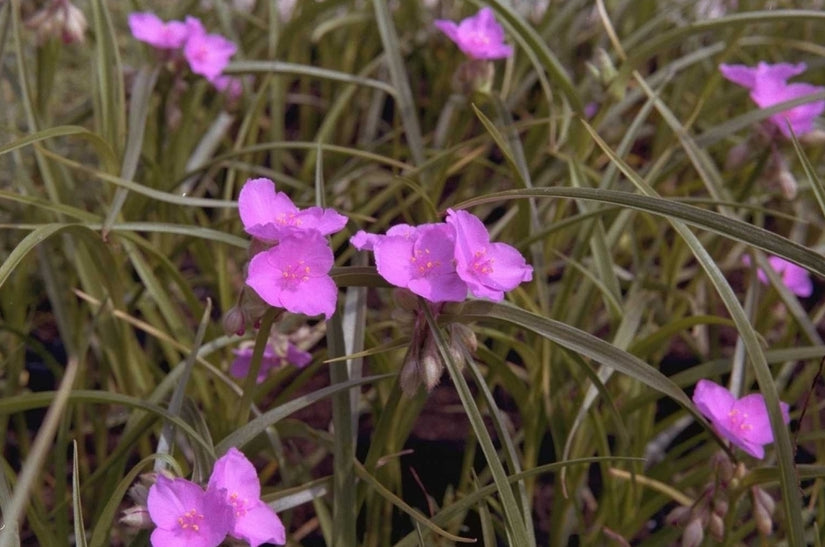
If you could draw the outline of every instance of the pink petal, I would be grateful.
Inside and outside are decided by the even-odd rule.
[[[133,36],[138,40],[149,44],[159,49],[177,49],[185,43],[189,35],[189,30],[185,24],[178,21],[171,21],[164,23],[161,19],[151,12],[136,12],[128,15],[128,23]]]
[[[293,313],[301,313],[309,316],[322,315],[328,320],[335,312],[338,293],[336,283],[328,276],[307,279],[302,284],[300,290],[284,290],[280,296],[282,307]]]
[[[250,543],[250,547],[257,547],[263,543],[286,544],[285,528],[277,514],[267,504],[260,502],[246,512],[244,516],[238,519],[232,532],[233,536],[245,540]]]
[[[285,194],[276,191],[274,182],[266,178],[248,179],[241,189],[238,199],[240,217],[245,228],[272,223],[278,213],[297,212],[297,208]]]
[[[208,490],[217,490],[226,489],[225,498],[234,495],[247,500],[249,504],[260,499],[260,484],[256,470],[250,461],[236,447],[231,447],[226,453],[216,461],[207,487]]]
[[[413,252],[414,241],[403,237],[384,236],[374,247],[376,267],[380,275],[391,284],[400,287],[407,287],[412,276],[410,263]]]
[[[725,388],[709,380],[701,379],[696,385],[692,400],[702,414],[712,421],[725,421],[735,401],[733,395]]]
[[[743,65],[734,65],[720,64],[719,69],[723,76],[728,80],[741,86],[748,88],[753,88],[756,82],[756,77],[757,69]]]

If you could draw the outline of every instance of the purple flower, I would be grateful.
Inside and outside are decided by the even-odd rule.
[[[189,28],[185,23],[178,21],[171,21],[164,23],[161,19],[151,12],[135,12],[128,15],[128,24],[133,35],[138,40],[147,43],[158,49],[176,49],[181,47],[186,43],[190,32]]]
[[[240,78],[223,75],[219,75],[211,80],[210,81],[217,90],[225,93],[230,99],[235,100],[241,96],[243,91],[243,84]]]
[[[805,83],[787,83],[787,79],[800,74],[806,70],[805,62],[795,65],[787,63],[771,64],[759,62],[756,68],[740,65],[730,65],[722,64],[718,67],[725,78],[750,90],[751,99],[761,108],[767,108],[779,103],[824,91],[825,87],[820,87]],[[813,120],[825,111],[825,100],[819,100],[797,106],[773,115],[768,119],[787,137],[791,137],[787,122],[791,125],[794,134],[801,135],[812,130]]]
[[[353,245],[360,249],[374,250],[377,272],[390,283],[398,287],[406,288],[431,302],[463,301],[467,294],[467,287],[456,272],[454,260],[455,237],[453,228],[445,223],[436,223],[413,227],[405,224],[393,226],[385,235],[372,235],[361,232],[352,237]]]
[[[263,543],[271,543],[282,544],[286,543],[284,526],[275,512],[260,499],[260,483],[254,466],[240,451],[233,447],[223,456],[216,461],[207,488],[207,492],[218,492],[231,511],[232,517],[229,533],[233,537],[247,541],[251,547],[257,547]]]
[[[523,282],[531,280],[533,269],[515,248],[505,243],[491,243],[488,232],[482,222],[477,217],[463,210],[455,211],[448,209],[447,223],[455,228],[455,257],[458,276],[465,282],[474,296],[500,302],[503,298],[504,292],[511,290]]]
[[[435,26],[443,32],[469,57],[476,59],[496,59],[510,57],[513,53],[512,47],[504,43],[504,32],[500,24],[496,21],[493,10],[488,7],[484,7],[475,15],[462,20],[459,24],[448,20],[435,20]]]
[[[328,320],[335,311],[337,296],[337,287],[328,274],[334,262],[333,253],[323,236],[317,230],[304,230],[293,228],[288,231],[281,230],[279,245],[254,255],[250,262],[246,282],[269,305],[283,308],[291,312],[312,315],[324,314]]]
[[[315,230],[324,236],[340,231],[346,224],[348,218],[331,209],[324,209],[317,207],[300,210],[285,193],[276,191],[274,182],[266,178],[248,179],[242,188],[238,199],[240,216],[246,232],[258,239],[269,242],[278,241],[285,232],[289,232],[297,228],[305,230]]]
[[[761,394],[753,394],[737,399],[725,388],[713,382],[703,379],[697,383],[693,396],[693,401],[701,413],[708,418],[721,435],[749,454],[759,459],[764,458],[764,445],[772,443],[774,439],[764,398]],[[780,408],[786,425],[790,421],[788,404],[780,401]]]
[[[285,339],[285,350],[278,352],[271,341],[265,347],[258,375],[256,380],[259,384],[264,381],[270,370],[289,364],[302,368],[309,364],[313,355],[300,349]],[[230,374],[237,378],[243,378],[248,374],[254,349],[250,347],[234,351],[236,356],[229,370]]]
[[[188,16],[186,20],[186,25],[189,30],[189,37],[184,46],[184,55],[187,60],[192,71],[197,74],[204,76],[207,80],[212,81],[219,77],[228,63],[231,56],[238,50],[233,42],[218,34],[207,34],[201,22],[194,17]]]
[[[811,296],[813,292],[813,283],[807,270],[803,268],[776,256],[769,256],[768,261],[772,269],[779,274],[784,285],[794,294],[803,298]],[[757,269],[757,276],[760,281],[766,285],[769,281],[767,275],[762,269]],[[750,256],[743,255],[742,260],[746,265],[750,265]]]
[[[216,547],[223,541],[233,522],[232,509],[224,502],[223,493],[216,490],[205,492],[200,486],[182,478],[171,479],[159,474],[156,481],[149,490],[147,504],[150,517],[156,526],[151,535],[152,547],[173,547],[185,545],[191,547]]]

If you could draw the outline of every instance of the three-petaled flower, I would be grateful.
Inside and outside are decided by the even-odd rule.
[[[783,102],[825,91],[825,87],[816,86],[806,83],[788,83],[787,79],[800,74],[806,70],[806,63],[800,63],[795,65],[788,63],[771,64],[760,61],[756,67],[722,64],[718,67],[725,78],[750,90],[750,97],[759,107],[764,109]],[[769,119],[786,137],[790,137],[789,123],[794,134],[801,135],[810,132],[813,127],[813,120],[825,111],[825,100],[815,100],[783,111],[773,115]]]
[[[771,267],[780,277],[784,285],[794,294],[800,297],[807,298],[813,293],[813,283],[807,270],[795,264],[776,256],[771,256],[767,258]],[[769,281],[766,273],[761,268],[757,270],[757,278],[766,285]],[[750,265],[750,257],[747,255],[743,255],[742,260],[746,265]]]
[[[291,312],[312,315],[322,314],[328,319],[334,314],[337,298],[337,287],[328,274],[334,263],[334,256],[324,236],[342,230],[348,219],[334,210],[315,207],[300,210],[283,192],[276,192],[274,183],[267,178],[249,179],[241,190],[239,197],[239,213],[246,232],[266,244],[275,245],[254,255],[250,261],[246,283],[269,305],[283,308]]]
[[[374,252],[378,273],[393,285],[407,289],[431,302],[459,302],[465,299],[468,291],[474,296],[500,302],[505,292],[513,289],[521,283],[532,279],[532,268],[517,249],[507,244],[491,242],[489,234],[481,220],[468,212],[449,209],[445,223],[426,224],[415,227],[404,224],[393,226],[385,235],[371,234],[359,230],[349,241],[357,248]]]
[[[240,83],[235,78],[221,75],[237,49],[236,44],[221,35],[207,33],[200,20],[192,16],[187,16],[184,22],[174,20],[165,22],[151,12],[135,12],[128,15],[128,23],[133,36],[138,40],[162,50],[181,50],[193,73],[203,76],[220,90],[228,89],[232,92],[232,85],[236,90]]]
[[[759,459],[764,458],[764,445],[772,443],[774,439],[764,398],[761,394],[751,394],[737,399],[725,388],[711,381],[702,379],[696,385],[693,396],[693,400],[700,412],[710,420],[719,434],[749,454]],[[790,421],[788,404],[780,401],[780,408],[786,425]]]
[[[216,491],[205,491],[198,485],[182,478],[171,479],[159,474],[156,481],[149,491],[147,502],[150,517],[156,526],[150,537],[153,547],[168,547],[184,545],[192,547],[215,547],[223,541],[231,524],[232,518],[231,508],[223,500],[221,493]]]
[[[263,543],[285,544],[285,528],[276,513],[260,499],[260,483],[252,463],[239,451],[233,447],[216,462],[205,491],[197,484],[182,478],[170,479],[160,474],[149,490],[147,501],[149,515],[156,527],[150,537],[153,547],[217,547],[228,535],[249,542],[251,547],[257,547]]]
[[[284,339],[282,344],[275,345],[271,339],[265,347],[256,381],[258,383],[263,382],[270,370],[289,364],[302,368],[309,364],[312,359],[312,355]],[[253,348],[249,347],[234,351],[235,357],[229,369],[230,374],[237,378],[244,378],[249,371],[253,354]]]
[[[496,20],[493,10],[488,7],[483,7],[476,15],[466,18],[458,23],[448,20],[438,20],[434,22],[435,26],[445,34],[469,57],[475,59],[497,59],[509,57],[513,54],[513,48],[504,42],[504,30]]]

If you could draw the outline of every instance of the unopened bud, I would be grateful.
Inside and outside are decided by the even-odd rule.
[[[470,95],[475,92],[488,93],[492,87],[495,71],[493,63],[487,60],[481,59],[469,59],[461,64],[456,71],[453,77],[453,87],[456,92],[465,95]]]
[[[234,306],[228,310],[224,316],[222,324],[225,333],[229,335],[243,335],[245,331],[245,323],[242,311],[236,306]]]
[[[122,513],[120,520],[121,523],[129,527],[136,529],[150,529],[155,526],[150,516],[146,506],[136,506],[125,509]]]
[[[432,334],[427,334],[421,356],[419,372],[421,379],[426,386],[428,392],[432,390],[439,382],[444,368],[444,364],[442,360]],[[463,363],[463,359],[459,362]]]
[[[681,547],[699,547],[704,539],[704,529],[700,518],[693,518],[686,527],[683,533]]]
[[[692,509],[688,506],[682,506],[680,505],[669,512],[665,519],[666,523],[671,526],[683,526],[691,516]]]
[[[799,136],[799,141],[804,144],[819,145],[825,144],[825,131],[819,129],[815,129]]]
[[[734,466],[726,452],[720,450],[714,454],[712,461],[718,478],[722,483],[728,483],[733,479],[734,473]]]
[[[451,338],[462,344],[470,353],[475,353],[478,346],[478,341],[475,333],[469,326],[459,323],[452,323],[450,326],[450,332]]]
[[[421,384],[421,379],[419,373],[420,348],[417,342],[413,341],[407,351],[399,376],[399,384],[404,394],[409,397],[413,397]]]
[[[754,500],[754,505],[758,504],[765,508],[768,513],[772,515],[774,512],[776,507],[776,503],[773,497],[768,493],[764,490],[758,487],[752,487],[752,493]]]
[[[753,508],[753,516],[756,527],[760,534],[764,536],[768,536],[772,533],[773,525],[772,517],[771,515],[764,506],[758,503],[754,503]]]
[[[790,171],[782,169],[779,173],[778,178],[778,182],[783,195],[786,199],[791,200],[796,197],[798,185],[796,179]]]
[[[595,52],[595,57],[594,61],[598,71],[601,83],[606,87],[610,85],[615,79],[618,73],[612,60],[607,52],[602,48],[597,48]]]
[[[43,45],[48,39],[58,37],[65,43],[82,42],[85,37],[85,32],[88,26],[87,21],[81,10],[67,0],[53,0],[51,4],[37,12],[26,21],[26,26],[35,32],[39,43]]]
[[[717,499],[713,502],[713,513],[718,516],[723,517],[727,514],[729,507],[728,501],[723,499]]]
[[[747,142],[733,146],[728,152],[725,162],[725,170],[734,170],[742,166],[747,160],[750,154],[751,145]]]
[[[724,523],[722,518],[714,513],[710,515],[708,523],[708,531],[715,541],[719,542],[723,541],[724,537]]]

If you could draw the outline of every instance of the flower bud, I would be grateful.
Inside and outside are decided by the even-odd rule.
[[[469,59],[461,64],[456,71],[453,77],[453,87],[456,92],[465,95],[470,95],[474,92],[488,93],[492,87],[495,71],[493,63],[484,59]]]
[[[421,379],[426,386],[428,392],[432,390],[439,382],[444,368],[444,364],[442,360],[432,335],[428,334],[425,340],[420,363],[419,374]],[[458,363],[464,363],[462,357]]]
[[[801,143],[813,145],[820,145],[825,144],[825,131],[818,129],[814,129],[798,137]]]
[[[754,500],[754,504],[758,504],[765,508],[768,513],[772,515],[775,511],[776,503],[773,497],[764,490],[758,487],[752,487],[752,493]]]
[[[601,83],[606,87],[610,85],[615,79],[618,73],[612,60],[607,52],[602,48],[597,48],[595,52],[595,57],[594,61],[598,71]]]
[[[773,523],[771,515],[761,503],[757,503],[756,500],[753,506],[753,516],[756,527],[760,534],[764,536],[768,536],[772,533]]]
[[[421,379],[419,373],[420,363],[420,346],[414,339],[407,351],[399,376],[399,384],[404,394],[408,397],[413,397],[421,384]]]
[[[727,514],[729,508],[729,504],[727,500],[716,498],[713,503],[713,513],[718,516],[723,517]]]
[[[51,38],[60,37],[64,43],[82,42],[85,37],[85,32],[88,26],[87,21],[81,10],[76,7],[68,0],[53,0],[51,4],[37,12],[25,22],[27,27],[35,32],[39,43],[43,44]]]
[[[778,182],[783,195],[788,200],[792,200],[796,197],[798,184],[792,173],[786,169],[784,169],[779,172],[778,178]]]
[[[665,519],[666,523],[671,526],[683,526],[691,516],[692,508],[688,506],[683,506],[679,505],[669,512]]]
[[[478,341],[475,333],[469,326],[459,323],[450,323],[450,335],[452,339],[459,343],[471,353],[475,353],[478,346]]]
[[[122,524],[135,529],[151,529],[156,527],[150,517],[147,507],[145,506],[137,505],[123,510],[121,518],[119,519]]]
[[[699,547],[704,539],[704,529],[700,518],[695,518],[689,522],[683,533],[682,538],[681,547]]]
[[[728,152],[725,162],[725,170],[733,170],[742,166],[747,160],[750,154],[751,146],[748,142],[746,142],[733,146]]]
[[[734,473],[734,467],[727,453],[721,450],[714,454],[712,461],[718,478],[722,483],[728,483],[733,479]]]
[[[228,310],[224,316],[222,323],[224,332],[229,335],[243,335],[245,331],[245,323],[243,314],[239,307],[234,306]]]
[[[714,513],[710,515],[708,523],[708,531],[715,541],[722,542],[724,538],[724,523],[722,518],[717,514]]]

